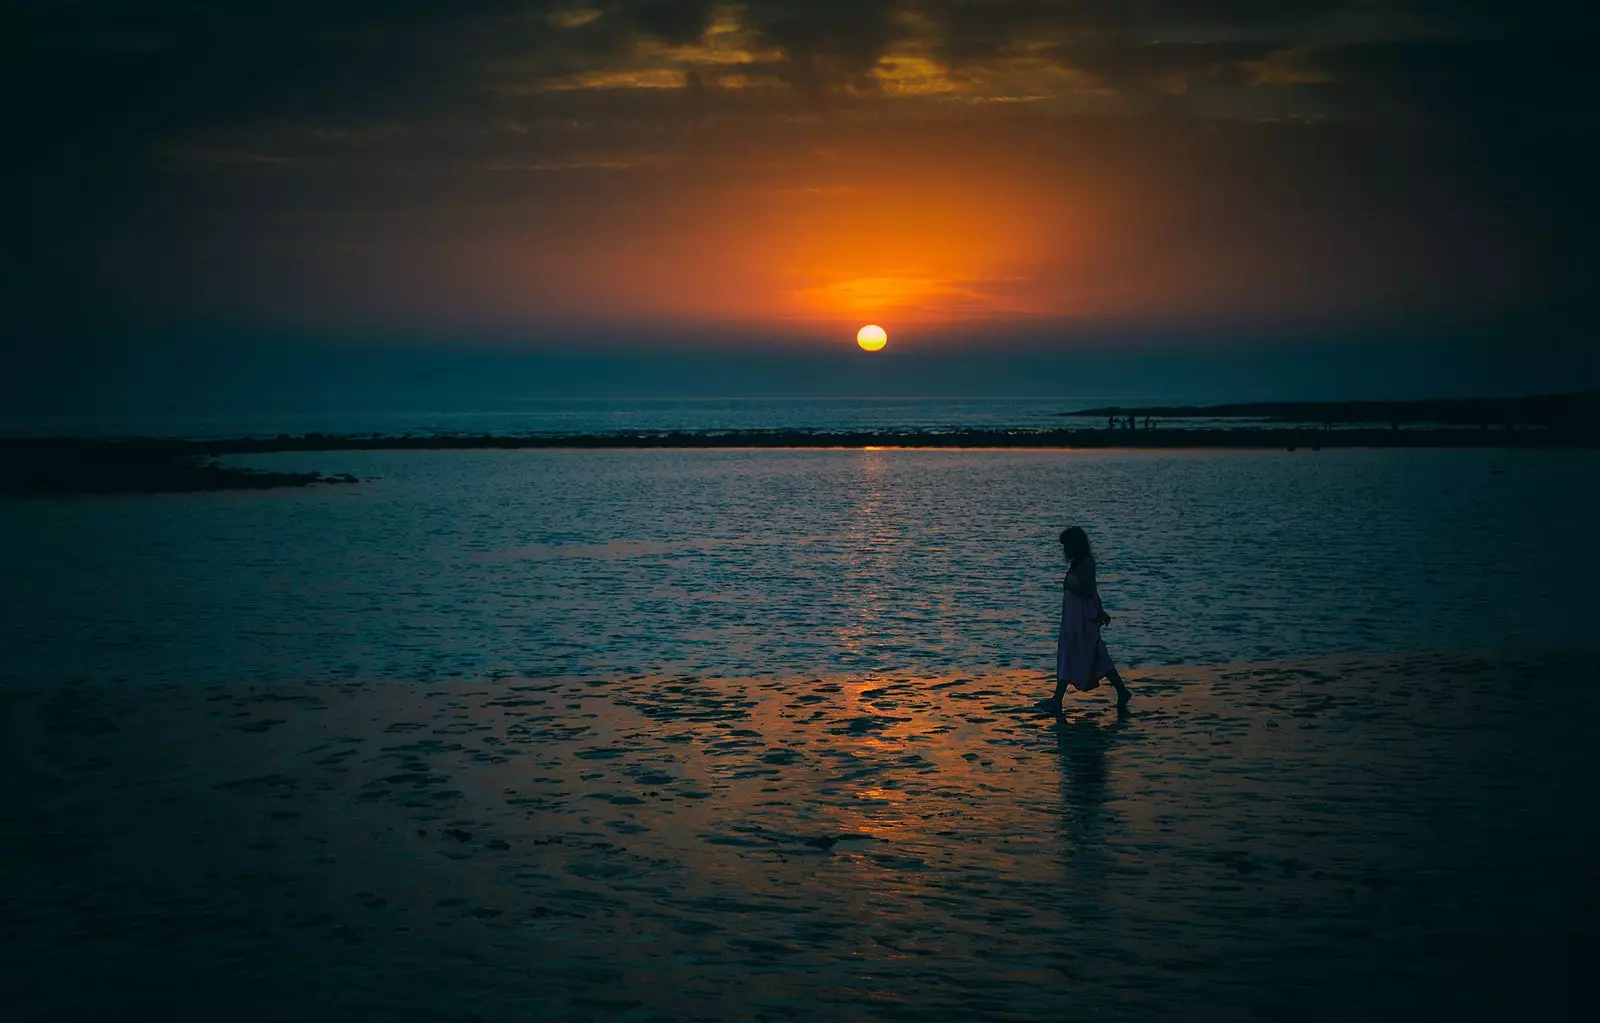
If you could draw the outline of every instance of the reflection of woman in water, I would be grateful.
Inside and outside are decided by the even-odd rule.
[[[1055,693],[1046,705],[1057,714],[1061,712],[1064,693],[1069,682],[1083,692],[1096,688],[1102,678],[1109,678],[1116,689],[1118,708],[1126,705],[1131,695],[1112,660],[1100,634],[1100,629],[1110,621],[1102,606],[1096,584],[1094,560],[1086,533],[1080,527],[1069,527],[1060,536],[1068,567],[1064,585],[1061,623],[1057,651],[1057,679]]]

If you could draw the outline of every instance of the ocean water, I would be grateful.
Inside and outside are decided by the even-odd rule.
[[[1064,422],[1056,413],[1099,404],[1097,399],[840,398],[836,399],[540,399],[524,400],[386,401],[364,407],[347,404],[252,411],[236,406],[223,411],[160,415],[39,417],[0,423],[6,433],[34,435],[225,437],[317,432],[333,434],[435,435],[448,434],[553,435],[684,430],[834,429],[935,429],[997,427],[1053,428]]]
[[[0,943],[8,1001],[26,1018],[570,1021],[829,1019],[875,1021],[1501,1019],[1578,996],[1596,920],[1592,865],[1600,800],[1591,736],[1600,691],[1594,453],[1566,451],[523,451],[284,453],[248,463],[358,474],[363,483],[296,490],[0,502]],[[1135,693],[1125,714],[1102,692],[1072,693],[1061,722],[1034,705],[1048,691],[1062,569],[1056,532],[1071,521],[1091,532],[1114,625],[1105,634]]]
[[[905,671],[1051,670],[1062,570],[1057,534],[1068,523],[1086,526],[1097,547],[1113,654],[1125,666],[1193,665],[1421,650],[1566,650],[1592,643],[1593,581],[1600,573],[1593,518],[1600,459],[1590,452],[1404,451],[617,451],[336,452],[259,456],[249,465],[355,473],[361,485],[266,492],[7,502],[0,506],[0,551],[6,671],[15,677],[256,682],[681,672],[738,677]]]
[[[510,436],[566,436],[584,434],[775,430],[882,431],[985,429],[1051,429],[1104,426],[1104,419],[1062,418],[1063,412],[1115,404],[1139,404],[1141,399],[1090,397],[1001,398],[585,399],[486,399],[424,402],[397,400],[352,405],[346,401],[324,406],[268,407],[253,412],[247,402],[221,410],[139,415],[110,413],[7,416],[0,410],[0,436],[48,436],[225,438],[318,432],[338,435],[433,436],[454,434]],[[1170,420],[1167,425],[1210,425],[1210,420]]]

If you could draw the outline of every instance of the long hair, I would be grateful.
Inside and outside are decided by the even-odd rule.
[[[1063,530],[1060,535],[1060,540],[1069,565],[1076,564],[1080,559],[1093,557],[1087,533],[1080,527],[1074,526]]]

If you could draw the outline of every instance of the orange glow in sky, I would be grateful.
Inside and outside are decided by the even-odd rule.
[[[1300,39],[1292,17],[1278,42],[1255,44],[1262,25],[1172,5],[876,4],[820,5],[754,2],[710,5],[567,4],[532,22],[520,7],[489,33],[475,18],[439,67],[437,105],[399,89],[392,108],[345,103],[294,113],[310,86],[284,75],[284,112],[215,125],[210,115],[151,119],[189,126],[139,147],[172,181],[157,196],[196,184],[191,224],[168,232],[137,230],[144,221],[108,222],[82,278],[139,309],[184,311],[183,321],[516,338],[563,345],[581,334],[788,337],[825,347],[872,321],[894,323],[899,347],[980,344],[1013,327],[1072,341],[1079,325],[1110,322],[1226,326],[1280,320],[1318,327],[1342,318],[1448,316],[1466,321],[1539,294],[1548,277],[1537,257],[1551,232],[1522,228],[1491,176],[1454,175],[1473,162],[1419,145],[1410,127],[1363,128],[1396,103],[1338,111],[1382,82],[1332,88],[1362,62]],[[308,39],[352,37],[310,5],[303,14]],[[348,44],[378,47],[410,81],[411,50],[383,51],[386,31]],[[174,71],[172,103],[187,111],[193,92]],[[699,20],[661,22],[660,7],[700,12]],[[201,47],[196,74],[226,68]],[[880,35],[860,28],[887,11]],[[989,30],[970,38],[971,16]],[[436,38],[427,19],[416,38]]]

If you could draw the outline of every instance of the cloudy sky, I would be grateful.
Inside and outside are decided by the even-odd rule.
[[[900,349],[1067,350],[1088,338],[1252,338],[1269,345],[1387,336],[1535,345],[1546,357],[1592,368],[1597,158],[1597,19],[1580,5],[1532,0],[1132,0],[750,0],[227,0],[2,0],[0,57],[8,138],[3,211],[12,227],[5,284],[7,350],[183,332],[491,344],[547,351],[586,346],[791,348],[847,342],[860,322],[882,321]]]

